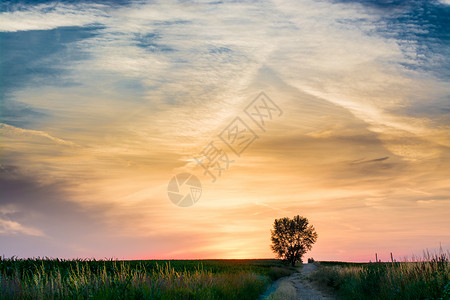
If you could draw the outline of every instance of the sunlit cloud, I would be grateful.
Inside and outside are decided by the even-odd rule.
[[[102,18],[106,18],[106,14],[104,11],[108,6],[96,4],[89,4],[69,5],[58,3],[40,4],[32,6],[16,5],[13,11],[4,11],[1,15],[0,31],[7,32],[34,30],[47,30],[65,26],[81,26],[100,23]]]
[[[44,235],[41,231],[37,229],[24,226],[16,222],[8,220],[0,219],[0,234],[11,235],[18,234],[22,234],[34,236],[42,236]]]
[[[12,126],[2,123],[0,123],[0,127],[1,133],[5,136],[25,136],[34,137],[32,136],[42,137],[54,142],[57,144],[65,145],[66,146],[73,147],[78,146],[70,141],[66,141],[62,139],[54,137],[45,132],[41,131],[25,129],[20,128]]]
[[[232,258],[271,257],[269,231],[274,218],[301,214],[309,218],[319,231],[319,240],[312,253],[320,259],[367,260],[377,248],[407,255],[448,241],[447,220],[450,134],[447,74],[448,57],[441,19],[447,13],[443,1],[423,4],[418,1],[402,2],[393,9],[365,1],[305,1],[250,2],[153,3],[134,1],[119,6],[90,3],[62,4],[9,5],[1,14],[3,83],[0,131],[2,142],[0,220],[0,239],[15,243],[4,254],[41,255],[52,246],[51,255],[68,256],[139,258]],[[213,183],[193,159],[237,116],[245,116],[243,110],[263,90],[284,112],[280,118],[272,120],[265,131],[255,128],[259,138]],[[199,177],[203,184],[202,198],[193,206],[182,210],[167,199],[167,184],[172,175],[188,171]],[[40,253],[27,252],[31,244],[40,244]],[[21,240],[11,241],[11,234],[22,235]],[[256,126],[247,118],[248,126]]]

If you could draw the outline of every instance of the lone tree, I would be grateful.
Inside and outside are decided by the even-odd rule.
[[[289,262],[294,266],[296,262],[301,261],[302,256],[309,250],[316,241],[318,236],[313,225],[309,225],[307,218],[297,215],[291,219],[287,217],[274,220],[273,230],[271,230],[272,250],[276,253],[278,257]]]

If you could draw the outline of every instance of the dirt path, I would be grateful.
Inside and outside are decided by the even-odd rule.
[[[287,299],[310,300],[334,300],[335,298],[329,295],[323,295],[323,293],[314,288],[308,281],[306,277],[310,272],[314,271],[318,267],[313,264],[304,264],[301,272],[292,275],[288,277],[282,278],[273,283],[271,287],[262,295],[257,299],[262,300],[267,298],[276,300],[279,299]],[[292,292],[284,292],[290,289]],[[296,291],[293,294],[292,291]]]
[[[306,300],[327,300],[336,299],[333,297],[325,296],[319,291],[312,286],[305,277],[310,273],[316,269],[317,269],[317,266],[311,263],[312,264],[303,264],[303,267],[301,273],[295,273],[286,279],[289,280],[293,283],[297,291],[297,299]]]

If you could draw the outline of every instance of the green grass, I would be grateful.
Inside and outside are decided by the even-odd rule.
[[[448,252],[434,255],[427,255],[422,259],[416,259],[405,262],[383,263],[364,263],[366,264],[355,263],[321,262],[319,269],[309,276],[310,280],[315,281],[321,285],[334,288],[341,299],[450,299],[450,265]]]
[[[158,261],[154,260],[138,261],[90,260],[34,259],[12,259],[0,259],[0,299],[130,299],[255,299],[262,293],[271,281],[287,274],[289,267],[279,260],[173,260]]]

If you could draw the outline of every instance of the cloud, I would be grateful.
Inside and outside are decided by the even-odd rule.
[[[25,172],[20,169],[24,166],[19,167],[11,165],[1,165],[0,170],[0,245],[11,245],[7,247],[2,247],[0,251],[7,255],[17,255],[21,254],[32,245],[42,244],[36,250],[35,255],[49,255],[53,253],[52,247],[59,249],[55,255],[76,257],[82,253],[74,249],[75,245],[89,249],[83,252],[87,255],[94,252],[89,245],[83,245],[82,241],[88,236],[91,229],[95,228],[96,232],[107,232],[101,217],[106,208],[99,204],[86,207],[77,201],[70,191],[74,184],[60,179],[35,177],[34,172]],[[28,235],[34,237],[24,244],[22,239],[11,239],[11,236]],[[26,248],[15,248],[19,244]]]
[[[22,234],[34,236],[44,236],[43,232],[37,229],[30,227],[28,227],[24,226],[17,222],[0,218],[0,235],[9,235]]]
[[[390,158],[388,156],[384,157],[375,159],[367,160],[357,160],[351,163],[354,164],[362,164],[366,163],[379,162],[384,161]]]
[[[42,118],[47,115],[43,112],[35,109],[30,105],[26,105],[20,102],[16,101],[10,101],[4,97],[2,105],[2,109],[0,113],[0,117],[3,122],[10,124],[16,127],[23,127],[32,123],[37,118]]]
[[[337,259],[348,249],[354,249],[355,239],[342,243],[336,239],[344,234],[371,245],[360,251],[370,251],[385,238],[394,243],[400,234],[407,232],[409,244],[404,249],[424,246],[416,237],[423,231],[412,229],[419,223],[442,237],[446,222],[442,212],[448,203],[448,169],[449,123],[445,109],[449,92],[444,76],[436,76],[446,54],[433,46],[432,36],[442,43],[441,32],[426,24],[430,20],[402,1],[407,14],[404,24],[398,18],[403,6],[373,5],[351,1],[312,1],[306,0],[251,3],[132,2],[125,6],[107,6],[85,3],[28,6],[2,14],[2,27],[7,41],[2,63],[9,108],[3,111],[2,136],[2,164],[16,167],[5,168],[1,183],[3,220],[12,221],[6,227],[39,228],[52,242],[52,249],[38,236],[18,242],[2,237],[17,249],[34,249],[30,244],[38,244],[44,250],[87,256],[119,253],[125,257],[235,257],[270,256],[268,230],[274,218],[301,213],[311,217],[320,229],[323,242],[320,252]],[[188,210],[178,209],[167,198],[167,182],[173,175],[190,167],[185,161],[191,159],[235,117],[263,89],[285,112],[276,120],[228,171],[214,184],[202,179],[204,194],[199,202]],[[441,12],[430,5],[424,10],[432,15]],[[384,221],[382,229],[375,228],[378,219]]]
[[[23,137],[38,137],[47,139],[57,144],[72,147],[79,147],[78,145],[70,141],[68,141],[58,138],[52,136],[45,132],[36,130],[25,129],[17,127],[2,123],[0,123],[0,132],[4,135],[8,137],[16,137],[14,136]]]
[[[77,5],[71,5],[59,3],[54,3],[50,4],[41,4],[33,6],[20,6],[13,10],[9,11],[5,11],[0,14],[0,31],[6,32],[10,32],[34,30],[48,30],[60,27],[75,26],[83,26],[101,22],[106,16],[105,10],[108,6],[97,4],[86,4],[82,3]]]

